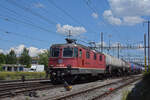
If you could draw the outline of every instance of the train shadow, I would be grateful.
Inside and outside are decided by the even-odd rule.
[[[150,75],[147,75],[145,76],[144,77],[141,81],[136,84],[135,85],[131,92],[130,91],[126,99],[127,100],[150,100]]]
[[[86,79],[88,80],[79,80],[69,84],[74,85],[89,83],[98,81],[102,81],[103,80],[95,79],[90,79],[92,80]]]

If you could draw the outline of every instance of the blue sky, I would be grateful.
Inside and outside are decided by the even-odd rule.
[[[44,49],[48,49],[51,44],[58,43],[65,43],[64,39],[66,34],[66,29],[72,29],[72,34],[75,34],[75,38],[80,38],[81,40],[90,41],[100,42],[100,32],[104,32],[104,41],[107,45],[109,40],[109,35],[111,35],[111,44],[116,44],[114,43],[119,42],[122,44],[132,43],[136,43],[140,41],[143,41],[144,33],[147,32],[147,27],[146,23],[143,27],[143,22],[149,19],[149,12],[148,8],[150,8],[149,4],[150,0],[125,0],[127,1],[119,0],[1,0],[0,5],[0,49],[7,50],[13,47],[16,47],[20,45],[24,45],[29,48],[30,47],[40,48]],[[80,40],[79,43],[83,43]],[[140,9],[144,6],[145,8]]]

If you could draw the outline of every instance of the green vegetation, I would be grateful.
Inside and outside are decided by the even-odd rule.
[[[42,94],[42,96],[46,96],[46,94]]]
[[[45,52],[38,55],[39,58],[38,63],[44,65],[46,67],[48,67],[48,58],[50,54],[50,51],[46,50],[48,51],[45,51]]]
[[[28,51],[25,47],[23,51],[24,52],[22,52],[19,60],[20,64],[25,65],[27,65],[28,68],[31,67],[31,57],[29,55],[29,49]]]
[[[12,50],[7,54],[0,53],[0,65],[5,64],[19,64],[26,65],[27,68],[31,67],[31,60],[32,60],[29,54],[29,50],[26,48],[24,48],[23,51],[20,56],[17,57],[15,52],[16,51]],[[50,51],[49,50],[45,50],[45,52],[38,55],[38,63],[44,65],[46,69],[47,66],[48,68],[48,60],[50,53]],[[0,71],[3,71],[1,69],[0,67]]]
[[[6,63],[9,64],[16,64],[17,62],[17,58],[14,50],[12,50],[9,52],[10,53],[6,55]]]
[[[122,98],[121,100],[126,100],[128,95],[130,92],[128,89],[125,89],[124,91],[123,89]]]
[[[0,66],[0,71],[3,71],[1,64]]]
[[[26,97],[25,100],[30,100],[29,97]]]
[[[30,79],[41,78],[45,78],[45,72],[0,72],[0,80],[17,80],[21,79],[21,78],[24,74],[25,78],[26,79]]]
[[[5,64],[6,62],[6,56],[2,53],[0,53],[0,64]]]

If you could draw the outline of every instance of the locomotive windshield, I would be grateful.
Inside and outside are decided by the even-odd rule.
[[[58,48],[51,48],[51,57],[59,57],[60,51],[60,49]]]
[[[73,55],[73,48],[64,48],[63,51],[63,57],[72,57]]]

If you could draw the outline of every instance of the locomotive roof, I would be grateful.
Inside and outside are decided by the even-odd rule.
[[[94,50],[89,47],[85,46],[81,44],[77,44],[71,43],[73,44],[66,43],[64,44],[54,44],[50,47],[57,47],[61,46],[66,47],[68,46],[73,47],[79,47],[83,48],[87,50],[91,50],[91,51],[103,54],[103,53],[100,52],[96,50]]]
[[[73,44],[75,43],[71,44],[67,43],[65,44],[53,44],[52,47],[57,47],[61,46],[66,47],[68,46],[73,47],[81,47],[85,49],[89,49],[91,48],[80,44]]]

